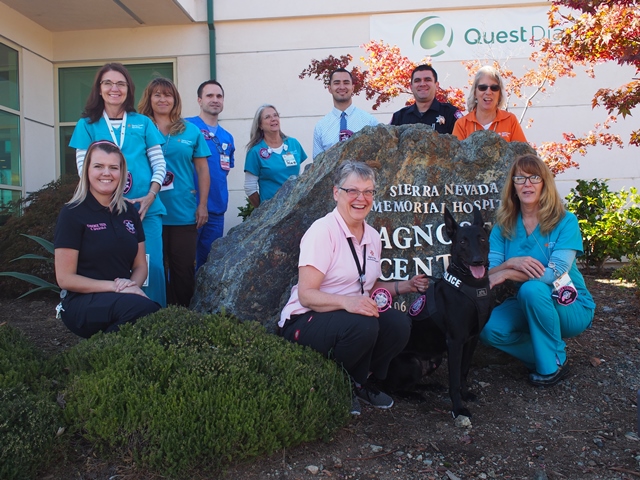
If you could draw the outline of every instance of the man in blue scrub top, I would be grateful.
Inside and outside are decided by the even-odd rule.
[[[230,169],[234,167],[234,155],[235,149],[233,136],[218,124],[218,116],[224,109],[224,91],[220,83],[214,80],[208,80],[200,85],[197,92],[200,109],[200,116],[185,118],[200,129],[206,140],[212,155],[207,158],[208,162],[210,178],[210,188],[208,198],[208,222],[199,229],[196,259],[196,270],[206,262],[212,244],[214,240],[223,236],[224,224],[224,217],[228,204],[228,194],[227,177]],[[194,171],[196,189],[198,184],[196,173]]]

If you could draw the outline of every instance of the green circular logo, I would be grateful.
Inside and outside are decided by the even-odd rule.
[[[453,31],[441,22],[437,16],[430,16],[422,19],[417,23],[413,30],[412,41],[414,45],[418,45],[425,50],[426,54],[432,57],[436,57],[445,53],[447,47],[450,47],[453,42]]]

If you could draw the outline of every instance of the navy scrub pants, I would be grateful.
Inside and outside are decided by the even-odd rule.
[[[377,378],[381,380],[385,379],[390,361],[401,352],[408,342],[411,328],[411,319],[405,314],[393,308],[381,313],[378,318],[349,313],[344,310],[320,313],[311,311],[288,320],[281,332],[284,339],[307,346],[340,363],[358,384],[365,384],[370,372]]]
[[[119,330],[120,325],[127,323],[133,323],[140,318],[160,310],[160,305],[146,297],[135,294],[107,292],[86,294],[69,293],[62,303],[63,310],[61,316],[64,324],[74,333],[84,338],[88,338],[100,331],[107,333]]]

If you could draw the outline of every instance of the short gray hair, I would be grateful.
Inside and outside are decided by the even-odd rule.
[[[357,175],[360,179],[372,181],[375,188],[376,180],[375,172],[373,169],[363,162],[351,160],[346,160],[338,166],[334,179],[334,186],[338,188],[342,186],[345,180],[352,174]]]

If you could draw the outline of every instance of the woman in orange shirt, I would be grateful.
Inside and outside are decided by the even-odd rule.
[[[502,80],[497,70],[491,66],[484,66],[476,73],[471,91],[467,100],[467,108],[469,113],[455,122],[453,133],[459,140],[463,140],[476,131],[485,130],[492,130],[499,134],[506,141],[514,141],[527,142],[525,136],[515,115],[503,109],[506,104],[506,97]]]

